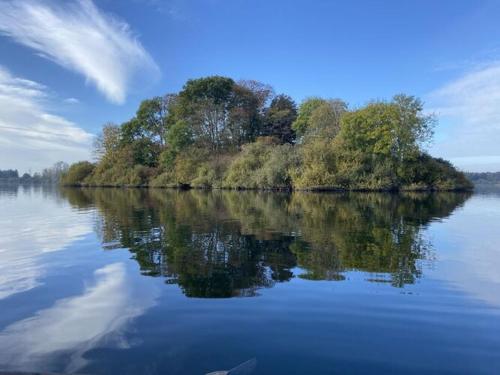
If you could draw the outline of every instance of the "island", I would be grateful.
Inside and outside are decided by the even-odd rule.
[[[238,81],[226,77],[212,76],[187,81],[180,92],[145,100],[140,105],[134,117],[120,125],[109,123],[104,126],[95,143],[95,162],[83,161],[71,165],[61,178],[61,184],[68,186],[148,187],[339,191],[349,190],[372,191],[437,191],[469,190],[474,187],[467,177],[446,160],[435,158],[425,152],[425,147],[432,139],[436,119],[434,115],[425,113],[422,101],[416,97],[402,94],[395,95],[390,101],[374,100],[359,108],[351,108],[342,99],[308,98],[298,106],[289,95],[275,93],[271,86],[252,80]]]

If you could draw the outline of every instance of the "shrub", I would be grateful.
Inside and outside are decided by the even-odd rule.
[[[336,184],[335,176],[336,166],[335,153],[331,141],[322,139],[314,139],[301,146],[300,152],[302,160],[302,165],[299,172],[295,174],[293,183],[295,188],[304,189],[333,188]]]
[[[178,187],[178,185],[175,181],[175,179],[173,176],[172,172],[166,171],[162,173],[161,173],[150,180],[149,185],[149,186],[154,187],[164,187],[162,188],[171,187]]]
[[[288,144],[280,145],[275,145],[266,138],[244,146],[242,151],[234,160],[230,165],[223,183],[223,187],[234,188],[255,189],[259,188],[266,189],[292,189],[292,175],[294,171],[299,163],[299,159],[293,146]]]
[[[65,186],[81,186],[86,178],[92,173],[95,168],[95,165],[87,161],[82,161],[72,164],[70,167],[61,177],[61,184]]]

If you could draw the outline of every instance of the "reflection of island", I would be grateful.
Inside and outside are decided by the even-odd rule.
[[[129,248],[140,265],[144,274],[165,277],[167,282],[178,284],[189,297],[226,297],[255,295],[257,289],[293,278],[292,268],[299,267],[303,269],[300,277],[313,280],[344,280],[344,271],[357,270],[375,274],[368,280],[389,282],[398,288],[413,282],[421,275],[419,260],[430,259],[431,245],[422,236],[422,228],[433,219],[445,217],[466,200],[468,195],[454,193],[393,195],[387,194],[315,194],[299,193],[289,194],[224,191],[129,190],[107,189],[68,189],[63,192],[71,203],[80,207],[94,205],[103,213],[99,228],[105,248],[120,246]]]

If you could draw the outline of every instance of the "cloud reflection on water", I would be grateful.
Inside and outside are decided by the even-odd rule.
[[[440,249],[438,267],[433,273],[433,277],[446,280],[454,287],[478,299],[495,306],[500,306],[500,295],[498,291],[500,284],[500,246],[498,242],[498,222],[500,210],[500,201],[499,196],[475,195],[466,204],[464,208],[444,222],[431,229],[431,233]]]
[[[69,359],[63,371],[72,372],[82,368],[86,365],[85,353],[98,346],[126,348],[130,346],[123,333],[128,323],[154,305],[157,292],[155,288],[140,288],[141,283],[131,279],[132,275],[128,273],[124,263],[112,263],[95,271],[93,283],[85,288],[82,294],[58,301],[50,308],[41,310],[32,316],[8,326],[0,335],[0,364],[16,363],[12,370],[26,370],[47,371],[52,370],[62,357]]]
[[[48,265],[40,260],[44,253],[59,251],[67,248],[73,243],[93,231],[93,219],[92,215],[79,214],[64,201],[56,200],[54,196],[43,198],[38,192],[21,190],[12,197],[0,191],[0,202],[2,209],[2,214],[0,218],[0,300],[4,299],[18,293],[27,291],[39,285]]]

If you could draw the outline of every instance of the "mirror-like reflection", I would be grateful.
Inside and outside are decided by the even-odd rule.
[[[21,188],[0,190],[0,342],[0,371],[102,374],[152,374],[199,375],[236,366],[252,358],[257,358],[256,374],[320,374],[411,373],[496,374],[499,365],[498,352],[500,348],[498,286],[498,230],[500,199],[495,196],[448,194],[335,194],[125,189],[76,189]]]
[[[71,373],[80,369],[86,365],[85,353],[96,347],[103,346],[123,348],[129,347],[129,343],[122,335],[122,329],[127,326],[128,322],[141,315],[154,304],[157,291],[153,289],[144,289],[139,281],[133,280],[123,263],[112,263],[96,270],[93,276],[94,282],[86,286],[81,294],[63,299],[48,308],[39,311],[33,316],[16,322],[0,332],[0,364],[8,364],[11,369],[22,370],[27,368],[38,371],[50,371],[54,364],[63,363],[64,373]]]
[[[432,245],[423,234],[423,230],[430,221],[446,217],[469,198],[467,194],[448,193],[434,194],[313,194],[303,193],[283,194],[262,192],[149,190],[141,189],[66,189],[61,192],[77,208],[95,207],[101,212],[101,218],[96,228],[106,249],[121,247],[131,250],[144,275],[164,277],[167,283],[177,283],[188,297],[218,298],[240,296],[255,296],[260,288],[271,287],[279,282],[285,282],[294,277],[313,280],[343,280],[347,271],[354,270],[368,272],[368,281],[389,283],[395,287],[402,287],[415,282],[422,274],[422,263],[433,259]]]

